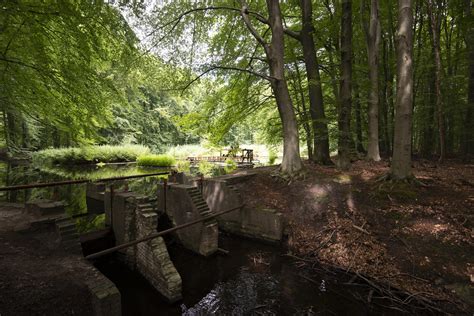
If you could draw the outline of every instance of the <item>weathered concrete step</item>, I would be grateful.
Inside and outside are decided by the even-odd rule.
[[[204,205],[196,208],[198,209],[196,210],[201,211],[210,210],[209,206],[208,208],[207,205]]]
[[[153,208],[144,208],[139,210],[141,211],[139,212],[146,213],[156,213],[156,210]]]
[[[199,207],[204,205],[205,206],[207,207],[207,203],[203,200],[199,201],[193,201],[195,206]]]
[[[76,233],[72,233],[67,235],[61,235],[61,241],[64,242],[71,240],[73,240],[77,242],[79,241],[79,235],[76,231]]]
[[[138,204],[138,207],[141,208],[156,208],[156,205],[158,204],[154,203],[145,203],[141,204]]]
[[[200,212],[200,216],[201,214],[204,218],[204,216],[208,216],[212,214],[212,213],[209,209],[208,211]]]
[[[61,227],[62,228],[57,227],[56,230],[60,235],[69,233],[70,232],[77,232],[77,229],[74,224],[73,226]]]
[[[71,228],[63,230],[60,230],[59,233],[61,236],[65,236],[73,234],[76,234],[77,232],[77,231],[76,227],[71,227]]]

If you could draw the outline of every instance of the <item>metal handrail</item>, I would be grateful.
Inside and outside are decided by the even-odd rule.
[[[236,210],[241,208],[245,206],[245,204],[240,205],[240,206],[203,217],[203,218],[192,221],[169,229],[159,232],[150,235],[133,241],[122,244],[121,245],[106,249],[93,254],[89,255],[84,258],[88,259],[95,259],[102,256],[109,254],[122,249],[127,248],[136,244],[150,240],[164,235],[196,224],[216,217]]]
[[[124,176],[98,179],[86,179],[70,180],[55,182],[36,183],[23,185],[10,186],[0,187],[0,191],[8,191],[28,189],[35,188],[39,188],[57,186],[73,184],[78,184],[99,182],[103,182],[123,180],[135,178],[139,178],[153,176],[165,175],[169,175],[171,172],[158,172],[160,173],[155,173],[139,175]]]

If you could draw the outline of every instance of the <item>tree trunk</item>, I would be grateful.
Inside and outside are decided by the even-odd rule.
[[[441,88],[441,82],[442,70],[440,46],[439,36],[440,34],[439,19],[438,12],[434,12],[434,6],[433,0],[428,0],[428,13],[430,21],[432,31],[431,33],[434,52],[435,62],[435,88],[436,104],[438,125],[439,137],[439,162],[441,163],[445,160],[446,144],[445,138],[446,134],[445,129],[443,104]]]
[[[391,177],[398,180],[410,178],[412,176],[411,167],[411,148],[413,97],[413,62],[412,58],[413,44],[413,19],[412,0],[399,0],[398,17],[397,48],[397,80],[396,107],[395,119],[393,156],[391,168]]]
[[[350,155],[351,135],[350,130],[351,110],[352,96],[351,98],[352,82],[352,0],[343,0],[342,4],[341,27],[341,70],[340,93],[340,105],[338,123],[339,130],[338,147],[338,167],[343,170],[349,169],[350,165]]]
[[[468,96],[466,113],[464,122],[463,143],[462,141],[463,152],[466,157],[474,154],[474,23],[472,11],[473,9],[473,5],[471,1],[466,1],[465,9],[466,13],[465,20],[467,23],[465,30],[465,41],[467,49],[469,63],[468,86]]]
[[[365,150],[363,146],[362,127],[361,111],[360,96],[359,87],[356,80],[355,80],[353,90],[354,88],[354,100],[355,122],[355,128],[356,136],[355,147],[358,153],[365,153]]]
[[[310,112],[314,134],[314,150],[313,161],[322,164],[332,164],[330,157],[329,148],[328,129],[324,109],[324,105],[318,61],[313,36],[314,29],[312,21],[312,5],[311,0],[301,0],[300,4],[302,15],[302,22],[303,26],[300,35],[300,41],[302,45],[308,83],[309,100],[310,108]]]
[[[266,0],[269,16],[269,22],[272,32],[272,36],[270,45],[265,47],[265,50],[270,68],[270,76],[273,78],[271,84],[275,97],[283,127],[284,146],[282,163],[280,168],[282,173],[292,175],[298,172],[302,169],[302,162],[300,157],[299,144],[299,136],[297,123],[284,72],[284,33],[280,8],[278,0]]]
[[[379,92],[378,73],[379,51],[381,33],[381,29],[379,17],[379,4],[378,0],[372,0],[370,10],[370,22],[369,27],[364,22],[364,27],[366,38],[368,58],[369,76],[370,84],[371,86],[369,96],[369,123],[368,136],[367,159],[375,161],[380,161],[379,142]]]
[[[283,157],[280,170],[283,174],[287,174],[291,176],[295,175],[302,170],[303,166],[300,156],[299,143],[299,133],[294,110],[284,72],[284,31],[279,2],[278,0],[266,0],[267,8],[269,16],[268,22],[272,34],[270,43],[266,43],[264,38],[259,34],[252,24],[249,17],[249,12],[247,4],[242,0],[242,5],[241,14],[247,28],[258,42],[263,46],[266,56],[267,62],[269,66],[271,87],[275,97],[280,117],[283,127]]]
[[[301,116],[303,120],[302,124],[306,134],[306,142],[308,150],[308,158],[310,161],[314,161],[313,153],[314,155],[313,146],[313,142],[314,138],[308,118],[304,91],[303,86],[301,81],[301,77],[299,67],[296,60],[294,64],[296,72],[296,79],[294,80],[295,84],[295,94],[299,93],[299,94],[301,100],[300,105],[301,103]]]

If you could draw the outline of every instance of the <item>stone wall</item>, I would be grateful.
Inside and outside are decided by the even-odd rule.
[[[181,299],[181,289],[182,281],[173,264],[170,259],[166,246],[162,237],[158,237],[149,241],[141,243],[136,246],[136,262],[138,270],[143,276],[169,300],[173,302]],[[146,209],[137,209],[137,226],[138,238],[144,237],[156,232],[157,222],[157,214]]]
[[[165,297],[172,303],[182,298],[181,294],[182,282],[179,274],[170,259],[164,240],[160,237],[141,243],[118,251],[118,257],[122,259],[131,269],[136,269]],[[112,201],[113,209],[111,222],[113,228],[117,245],[129,242],[149,235],[157,231],[158,216],[156,212],[156,202],[145,197],[139,196],[135,193],[129,192],[116,192]]]
[[[93,314],[95,316],[121,316],[121,294],[113,283],[95,268],[94,266],[89,267],[94,271],[93,276],[85,280],[91,295]]]
[[[158,209],[166,213],[172,222],[174,226],[185,224],[202,218],[211,214],[209,207],[196,187],[190,185],[178,184],[168,184],[166,191],[166,202],[165,200],[164,185],[160,184],[158,190],[158,196],[161,197],[158,202]],[[176,231],[176,235],[183,246],[201,255],[207,256],[212,254],[217,251],[218,245],[218,227],[215,218],[210,220],[193,225]]]
[[[220,229],[235,234],[271,242],[278,242],[282,239],[283,225],[283,219],[282,214],[270,209],[259,209],[249,208],[244,206],[242,209],[217,217],[218,224]],[[246,174],[242,175],[228,175],[221,177],[206,179],[203,184],[203,196],[213,213],[225,211],[245,204],[245,199],[240,193],[236,186],[238,184],[246,181],[251,178],[251,174]]]

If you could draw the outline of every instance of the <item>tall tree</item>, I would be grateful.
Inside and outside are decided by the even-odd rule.
[[[313,158],[314,162],[322,164],[331,164],[329,149],[329,143],[328,130],[324,108],[321,80],[319,70],[319,65],[313,35],[314,34],[312,0],[301,0],[300,4],[302,20],[302,28],[299,36],[295,37],[300,41],[302,45],[308,83],[308,87],[310,106],[310,112],[314,133],[314,151]]]
[[[440,35],[440,5],[439,1],[435,4],[435,0],[428,0],[428,13],[431,26],[431,31],[435,62],[435,87],[436,105],[438,126],[439,138],[439,162],[443,162],[445,160],[446,150],[446,141],[445,139],[446,135],[444,117],[443,101],[441,87],[442,73],[443,71],[441,58]]]
[[[379,161],[380,159],[379,146],[379,83],[378,75],[379,55],[379,49],[381,37],[381,26],[379,16],[379,0],[371,0],[370,11],[370,21],[368,26],[361,14],[367,47],[369,74],[370,85],[369,104],[369,122],[367,156],[368,160]],[[363,9],[365,1],[361,1],[361,6]]]
[[[464,16],[465,24],[464,37],[467,49],[468,63],[468,93],[467,108],[465,116],[464,125],[462,150],[465,155],[474,155],[474,19],[473,15],[474,5],[471,1],[466,1],[465,6],[465,18]]]
[[[350,167],[350,155],[351,139],[350,124],[351,118],[352,94],[352,0],[343,0],[342,3],[341,28],[341,68],[340,91],[340,105],[338,123],[339,132],[338,143],[338,160],[337,164],[340,169],[345,170]]]
[[[413,0],[398,0],[398,30],[396,35],[397,57],[397,86],[395,111],[394,145],[391,172],[391,178],[398,180],[408,179],[412,176],[411,167],[411,149],[413,98],[413,59],[412,55],[413,47]]]
[[[277,0],[266,0],[267,8],[269,17],[268,21],[271,31],[271,39],[269,44],[265,40],[254,27],[250,19],[248,5],[242,0],[241,15],[246,26],[253,36],[263,48],[266,56],[270,74],[270,82],[273,93],[275,97],[279,113],[283,127],[283,159],[281,165],[281,172],[292,176],[298,173],[302,168],[302,163],[299,150],[299,133],[296,118],[285,75],[284,50],[284,31],[279,1]]]

